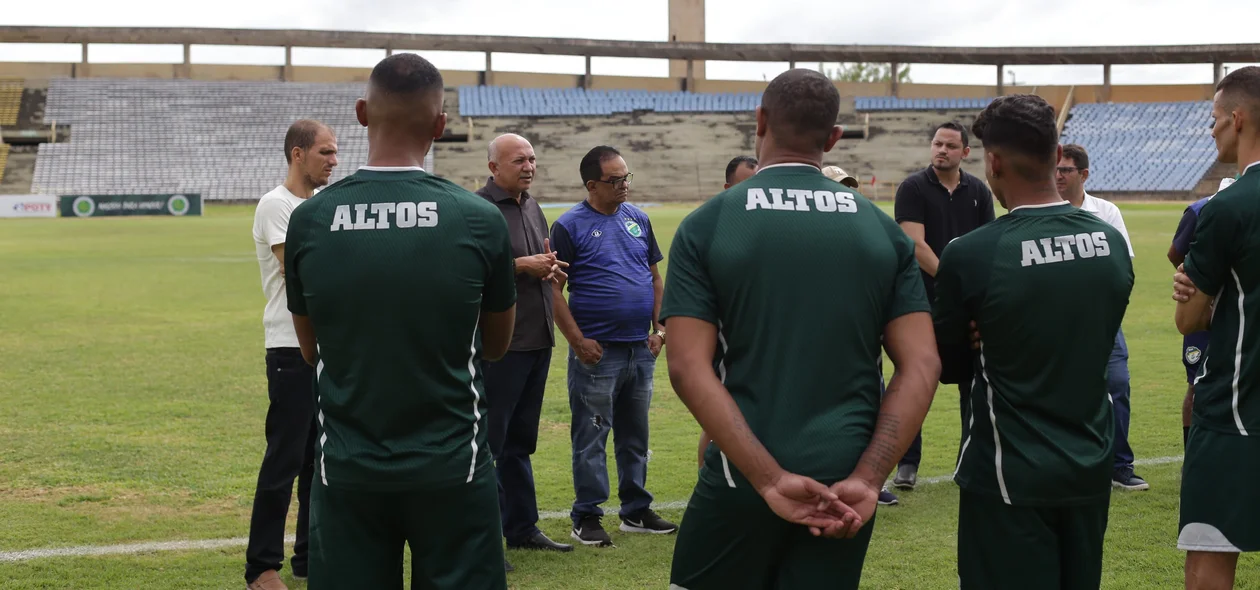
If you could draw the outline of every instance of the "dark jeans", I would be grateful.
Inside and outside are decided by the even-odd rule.
[[[290,505],[294,480],[298,479],[298,494],[299,506],[296,539],[291,565],[295,575],[307,575],[310,495],[316,437],[314,371],[303,359],[298,348],[273,348],[266,351],[266,364],[270,404],[265,423],[266,450],[259,473],[252,511],[245,576],[250,583],[267,570],[281,570],[283,566],[285,524]]]
[[[648,414],[653,390],[653,377],[656,361],[645,342],[630,343],[600,343],[604,350],[601,360],[593,365],[585,365],[570,349],[568,361],[568,385],[572,419],[571,434],[575,496],[571,516],[575,525],[584,517],[604,515],[600,505],[608,499],[610,494],[606,457],[606,445],[609,432],[615,430],[614,447],[619,484],[620,516],[627,517],[650,507],[653,497],[646,489],[649,418]]]
[[[1128,435],[1130,423],[1130,377],[1128,367],[1128,353],[1126,340],[1121,329],[1117,335],[1107,368],[1107,388],[1113,404],[1115,420],[1114,465],[1115,469],[1132,468],[1134,460],[1134,454],[1128,441]]]
[[[509,544],[521,544],[539,531],[536,525],[539,519],[531,457],[537,446],[540,416],[552,350],[548,348],[534,351],[509,351],[500,361],[483,363],[483,378],[488,408],[488,440],[495,461],[498,486],[498,501],[502,518],[502,532]]]

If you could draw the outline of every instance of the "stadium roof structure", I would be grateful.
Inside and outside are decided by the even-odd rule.
[[[865,45],[702,43],[600,40],[560,38],[451,35],[305,30],[115,27],[68,27],[0,26],[0,43],[41,43],[178,44],[275,46],[516,53],[585,56],[738,61],[861,62],[957,64],[978,65],[1161,64],[1220,63],[1260,61],[1260,44],[1224,44],[1200,45],[1056,47],[952,47]]]
[[[159,44],[184,45],[184,64],[190,63],[190,45],[228,45],[286,47],[286,66],[291,66],[291,47],[381,49],[391,54],[394,50],[481,52],[486,54],[486,72],[491,71],[491,53],[511,53],[586,56],[589,79],[591,57],[660,58],[692,62],[705,60],[783,62],[869,62],[899,64],[929,63],[997,66],[997,88],[1003,88],[1003,67],[1013,65],[1103,65],[1105,85],[1110,87],[1110,66],[1138,64],[1213,64],[1214,80],[1220,80],[1223,63],[1260,62],[1260,44],[1167,45],[1163,46],[1021,47],[940,47],[918,46],[669,42],[597,40],[568,38],[454,35],[279,29],[0,26],[0,43],[83,44],[83,63],[87,63],[87,44]]]

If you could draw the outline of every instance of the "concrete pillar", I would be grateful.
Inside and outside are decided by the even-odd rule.
[[[1224,76],[1223,72],[1224,64],[1220,62],[1215,62],[1213,65],[1213,84],[1214,86],[1218,84]],[[84,60],[86,63],[86,56]]]
[[[797,67],[797,63],[795,60],[791,60],[790,62],[789,60],[789,69],[796,69]]]
[[[177,77],[187,79],[192,77],[191,66],[191,44],[187,43],[183,45],[183,60],[182,64],[179,68],[179,76]]]
[[[1004,64],[997,64],[996,69],[997,74],[996,83],[996,96],[1003,96],[1005,91],[1004,82]]]
[[[285,61],[282,72],[282,81],[293,81],[292,58],[292,46],[285,46]]]
[[[585,73],[583,79],[583,89],[589,90],[592,85],[592,66],[591,68],[592,58],[588,54],[585,58]]]
[[[493,84],[492,52],[487,51],[485,54],[484,79],[483,84],[488,86]]]
[[[1103,85],[1103,102],[1109,102],[1111,98],[1111,64],[1104,64],[1103,67],[1104,80]]]
[[[85,42],[81,44],[81,62],[72,67],[72,77],[90,77],[90,68],[88,64],[88,43]]]
[[[899,97],[899,78],[900,64],[896,62],[890,63],[891,93],[893,97]]]
[[[705,0],[668,0],[668,39],[672,42],[688,42],[701,43],[705,41]],[[695,78],[705,79],[705,62],[703,61],[688,66],[685,60],[674,59],[669,61],[670,77],[676,79],[686,76],[690,79]],[[687,67],[691,67],[691,74],[687,74]]]
[[[387,47],[386,50],[386,57],[391,57],[394,53],[394,49],[393,51],[392,47]]]
[[[696,79],[695,70],[696,66],[695,61],[691,59],[686,59],[686,76],[685,91],[694,92],[696,91],[696,85],[695,83]]]

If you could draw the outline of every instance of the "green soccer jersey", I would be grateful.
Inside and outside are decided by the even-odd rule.
[[[1260,161],[1249,166],[1237,182],[1218,193],[1201,210],[1195,230],[1195,238],[1183,265],[1188,276],[1203,293],[1216,298],[1211,324],[1211,336],[1206,359],[1195,383],[1194,425],[1228,433],[1247,435],[1260,434],[1260,326],[1256,323],[1260,316]]]
[[[880,404],[880,376],[877,363],[884,325],[903,314],[931,311],[914,256],[914,244],[890,218],[862,196],[822,175],[818,168],[801,164],[765,167],[752,178],[706,202],[681,223],[672,245],[661,318],[684,316],[706,321],[719,327],[718,373],[756,436],[785,469],[828,483],[849,476],[870,440]],[[713,445],[706,454],[707,471],[733,485],[746,481]]]
[[[1123,234],[1093,215],[1063,202],[1050,205],[1019,207],[983,227],[952,242],[943,252],[937,274],[936,333],[941,346],[957,346],[969,343],[969,322],[976,321],[983,342],[979,352],[968,355],[975,371],[969,397],[969,413],[954,479],[965,490],[994,496],[1011,505],[1048,506],[1086,503],[1109,495],[1113,458],[1114,416],[1106,384],[1107,364],[1126,309],[1135,278]]]
[[[387,491],[436,489],[469,481],[490,471],[486,440],[486,406],[480,372],[480,312],[504,312],[515,303],[514,265],[506,223],[500,211],[482,198],[417,168],[361,169],[297,207],[290,218],[285,250],[285,276],[290,311],[311,318],[318,341],[317,391],[319,434],[315,472],[326,485],[348,489]]]

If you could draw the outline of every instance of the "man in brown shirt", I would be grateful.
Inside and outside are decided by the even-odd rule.
[[[509,549],[535,549],[568,552],[573,546],[554,542],[537,528],[538,513],[531,459],[537,444],[540,415],[554,340],[551,280],[564,276],[565,262],[558,261],[548,242],[548,223],[538,203],[528,193],[536,171],[536,158],[532,145],[524,138],[511,133],[494,138],[488,149],[489,168],[492,174],[485,186],[476,193],[497,206],[507,221],[516,268],[517,308],[515,330],[509,351],[500,361],[484,363],[483,373],[488,405],[489,444],[495,460],[504,535]]]

